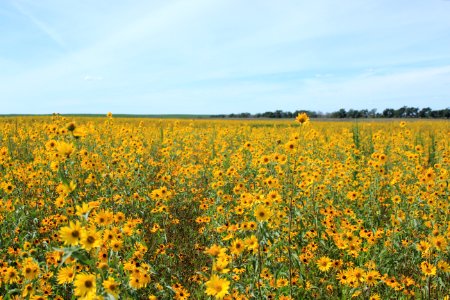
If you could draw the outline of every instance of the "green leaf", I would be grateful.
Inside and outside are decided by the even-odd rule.
[[[75,258],[76,260],[85,265],[89,265],[93,262],[90,260],[89,259],[88,254],[85,252],[78,251],[74,251],[71,256]]]

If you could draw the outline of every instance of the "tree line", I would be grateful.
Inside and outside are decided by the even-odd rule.
[[[375,109],[367,110],[369,109],[360,109],[362,110],[351,109],[347,110],[342,108],[335,112],[323,113],[319,111],[301,110],[297,110],[293,112],[279,110],[253,114],[247,112],[234,114],[224,114],[214,115],[211,117],[220,118],[295,118],[300,113],[306,113],[311,118],[338,118],[342,119],[349,118],[433,118],[446,119],[450,118],[450,108],[434,110],[428,107],[420,109],[416,107],[403,106],[403,107],[397,109],[387,108],[380,112]]]

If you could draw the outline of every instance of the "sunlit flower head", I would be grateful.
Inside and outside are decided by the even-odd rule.
[[[309,118],[306,113],[302,112],[304,113],[300,113],[296,116],[295,121],[301,124],[304,124],[309,122]]]

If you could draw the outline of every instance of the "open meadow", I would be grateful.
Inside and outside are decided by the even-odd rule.
[[[165,299],[448,299],[450,295],[450,194],[448,189],[450,165],[450,121],[422,120],[316,122],[301,114],[295,121],[117,118],[109,114],[103,117],[0,117],[0,295],[1,299]]]

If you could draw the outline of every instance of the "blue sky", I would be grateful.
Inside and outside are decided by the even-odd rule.
[[[404,105],[437,109],[450,107],[450,0],[295,0],[289,1],[257,0],[185,0],[181,1],[163,0],[130,1],[106,0],[0,0],[0,113],[105,113],[164,114],[211,114],[249,112],[254,113],[280,109],[287,111],[302,109],[329,112],[342,108],[369,109],[399,108]]]

